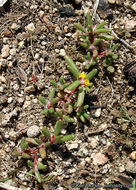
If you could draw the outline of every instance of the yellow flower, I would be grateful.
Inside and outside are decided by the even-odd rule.
[[[83,72],[79,74],[79,78],[83,78],[82,79],[86,78],[86,74]]]
[[[87,79],[84,80],[84,85],[88,85],[89,84],[89,80]]]

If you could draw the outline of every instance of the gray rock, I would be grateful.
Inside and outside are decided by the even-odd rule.
[[[40,128],[36,125],[34,125],[30,127],[27,132],[27,136],[30,137],[34,137],[38,136],[40,132]]]
[[[128,161],[126,165],[126,171],[130,173],[136,173],[136,163],[135,163],[132,161]]]

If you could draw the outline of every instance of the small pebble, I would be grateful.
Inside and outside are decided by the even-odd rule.
[[[60,51],[59,55],[61,56],[65,56],[66,54],[65,50],[64,49],[60,49]]]
[[[13,97],[9,97],[8,99],[8,103],[11,103],[13,101]]]
[[[136,160],[136,151],[133,151],[130,155],[130,157],[132,160]]]
[[[15,23],[14,22],[11,26],[11,29],[16,31],[17,30],[20,28],[20,25],[19,25]]]
[[[33,138],[31,137],[35,137],[38,136],[40,132],[40,128],[36,125],[34,125],[30,127],[27,132],[27,136]]]
[[[96,118],[100,117],[101,113],[101,108],[98,108],[95,113],[95,115],[94,113],[95,117],[98,117]]]
[[[25,93],[31,93],[35,91],[35,89],[34,85],[33,85],[26,87],[24,90]]]
[[[109,0],[107,1],[111,4],[115,4],[116,1],[114,0]]]
[[[136,13],[136,3],[135,3],[131,6],[132,10],[134,10]]]
[[[32,33],[36,32],[35,31],[35,27],[33,23],[29,23],[31,24],[28,24],[25,28],[26,31]]]
[[[66,16],[67,17],[76,16],[76,15],[72,8],[70,7],[62,7],[59,9],[60,15],[61,17],[65,17]]]
[[[44,15],[44,11],[40,10],[38,14],[40,17],[41,19]]]
[[[10,52],[9,45],[4,45],[1,51],[1,57],[3,58],[7,58],[9,55],[9,50]]]

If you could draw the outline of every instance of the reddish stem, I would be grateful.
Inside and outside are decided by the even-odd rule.
[[[37,155],[35,153],[34,164],[34,170],[37,171],[38,171],[37,164]]]

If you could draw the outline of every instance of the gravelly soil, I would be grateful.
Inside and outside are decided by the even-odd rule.
[[[76,22],[85,23],[84,15],[89,10],[92,15],[94,15],[94,1],[82,1],[77,5],[71,1],[67,4],[68,1],[51,0],[47,1],[21,1],[10,2],[10,8],[8,3],[5,9],[1,10],[0,19],[0,98],[0,179],[7,177],[14,169],[19,168],[19,170],[12,179],[6,182],[7,185],[23,189],[56,189],[60,190],[72,188],[71,184],[74,182],[82,184],[79,189],[84,189],[85,184],[114,184],[122,185],[130,183],[136,178],[136,128],[135,119],[136,109],[135,82],[132,87],[126,79],[123,73],[123,68],[127,64],[135,61],[135,53],[136,43],[135,28],[136,24],[134,5],[135,1],[116,1],[113,5],[107,2],[105,10],[101,8],[100,3],[104,5],[104,1],[100,1],[96,14],[94,18],[94,23],[98,23],[104,19],[121,40],[117,39],[113,41],[119,45],[117,50],[118,58],[115,63],[115,72],[110,76],[100,63],[98,67],[99,72],[93,84],[95,84],[86,100],[89,103],[91,119],[85,123],[78,122],[66,126],[67,133],[75,133],[75,140],[59,146],[51,147],[47,150],[47,160],[44,160],[48,166],[48,171],[44,174],[49,175],[54,175],[50,182],[40,185],[32,178],[26,177],[27,167],[25,163],[22,159],[18,160],[13,157],[12,153],[19,143],[22,136],[26,136],[27,129],[33,125],[50,127],[55,123],[46,118],[40,113],[43,108],[38,99],[39,95],[47,97],[49,92],[51,79],[58,80],[62,73],[66,80],[70,80],[71,76],[67,70],[65,61],[61,53],[64,49],[66,54],[71,56],[81,71],[83,67],[81,59],[85,52],[79,45],[78,33],[72,25]],[[133,117],[133,122],[126,121],[125,126],[127,126],[125,130],[117,120],[120,116],[119,112],[122,107],[126,107]],[[100,153],[108,158],[108,162],[98,166],[93,166],[93,157],[95,153]],[[73,15],[60,15],[60,7],[70,7],[73,11]],[[25,27],[32,22],[35,27],[35,34],[31,37],[26,31]],[[2,54],[2,49],[5,44],[8,51],[4,57]],[[120,41],[123,40],[131,46],[129,47]],[[135,153],[134,157],[130,156],[131,153]],[[93,106],[101,107],[96,109]],[[75,186],[72,187],[78,190]],[[74,148],[71,146],[75,144]]]

